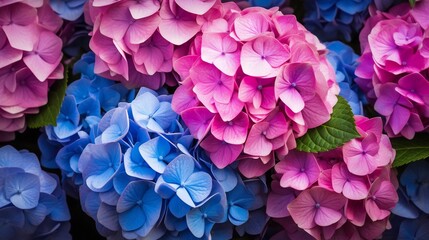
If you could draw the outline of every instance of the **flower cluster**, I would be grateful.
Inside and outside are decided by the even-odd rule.
[[[261,8],[247,8],[240,12],[230,8],[224,15],[202,30],[202,34],[197,36],[190,47],[190,51],[174,62],[174,69],[180,76],[183,81],[174,94],[172,104],[174,110],[180,114],[194,137],[201,141],[201,146],[205,149],[216,166],[222,168],[241,158],[239,169],[247,177],[260,176],[274,165],[274,152],[284,157],[290,149],[295,148],[295,138],[305,134],[307,129],[316,127],[328,121],[339,89],[335,82],[335,75],[325,56],[325,46],[321,43],[299,23],[293,15],[284,15],[275,8],[268,10]]]
[[[358,33],[361,28],[368,14],[367,10],[371,0],[350,1],[348,0],[305,0],[304,5],[306,9],[305,15],[303,20],[306,28],[317,36],[320,40],[325,41],[342,40],[351,41],[352,35]]]
[[[363,53],[359,60],[360,62],[355,74],[359,77],[356,81],[366,94],[369,100],[373,102],[375,110],[386,118],[385,130],[390,137],[397,136],[403,136],[409,139],[413,138],[416,132],[424,131],[428,127],[429,117],[429,39],[428,34],[429,22],[427,16],[429,12],[429,1],[419,1],[412,10],[406,3],[392,7],[388,13],[371,11],[371,15],[360,35],[361,49]]]
[[[68,233],[70,226],[68,222],[70,218],[70,214],[67,205],[64,191],[60,187],[59,181],[56,175],[47,173],[42,170],[36,155],[25,150],[19,151],[9,145],[0,148],[0,226],[1,238],[6,240],[21,239],[72,239]]]
[[[8,141],[14,139],[14,132],[24,130],[26,126],[25,117],[28,114],[33,114],[38,113],[40,107],[46,104],[48,100],[48,88],[57,79],[63,79],[63,67],[61,63],[62,55],[62,41],[56,34],[62,24],[62,21],[43,0],[27,0],[23,1],[2,1],[0,4],[0,54],[1,58],[0,63],[0,141]]]
[[[83,13],[84,9],[84,6],[87,1],[88,0],[49,0],[49,3],[52,9],[62,18],[69,21],[74,21],[78,19]]]
[[[97,124],[105,113],[117,106],[119,102],[129,102],[134,99],[135,91],[127,89],[119,83],[103,78],[94,74],[95,56],[92,52],[82,55],[81,59],[75,63],[73,70],[73,74],[81,74],[80,78],[69,85],[66,90],[66,95],[63,101],[55,126],[50,125],[45,127],[45,131],[39,138],[38,143],[42,153],[41,162],[44,167],[53,168],[61,168],[63,175],[62,180],[68,194],[76,196],[77,191],[76,186],[82,185],[82,178],[80,173],[77,168],[77,161],[82,151],[90,141],[89,137],[92,127]]]
[[[391,220],[393,227],[391,231],[386,232],[385,236],[393,235],[399,239],[408,239],[410,238],[423,239],[427,236],[429,219],[429,202],[427,201],[429,194],[429,177],[427,173],[429,169],[429,164],[428,160],[421,160],[407,165],[404,171],[399,176],[399,187],[398,191],[399,199],[398,203],[392,211],[394,215]]]
[[[354,72],[358,64],[357,60],[359,56],[354,53],[353,49],[349,46],[339,41],[334,41],[332,42],[326,42],[325,44],[328,50],[327,58],[329,62],[333,67],[336,75],[336,80],[340,88],[340,92],[339,95],[345,98],[351,107],[354,114],[357,115],[364,115],[363,110],[363,105],[366,104],[366,99],[364,95],[357,85],[354,81],[356,77]]]
[[[159,89],[165,82],[165,73],[172,72],[174,45],[183,45],[196,35],[204,26],[210,25],[211,20],[221,14],[222,6],[219,0],[165,0],[143,1],[112,1],[90,0],[87,21],[94,25],[90,46],[97,56],[95,72],[111,79],[119,80],[128,87],[148,87],[152,89]]]
[[[264,213],[266,187],[264,181],[258,179],[244,180],[231,168],[221,170],[212,165],[202,151],[197,160],[190,154],[194,152],[194,140],[185,126],[180,123],[178,116],[171,108],[171,95],[159,94],[142,87],[135,99],[129,103],[120,103],[118,107],[108,111],[97,124],[91,126],[91,134],[85,138],[81,138],[85,145],[77,142],[70,150],[71,154],[59,152],[57,158],[66,160],[68,171],[81,176],[80,199],[83,210],[96,221],[100,233],[104,236],[121,236],[127,239],[143,238],[156,239],[163,237],[186,236],[198,238],[208,238],[212,235],[219,235],[221,239],[232,238],[232,231],[235,227],[239,233],[260,234],[268,218]],[[217,230],[213,228],[216,223],[223,223]],[[259,226],[256,230],[253,225]]]
[[[292,151],[275,166],[276,174],[272,182],[267,204],[267,215],[276,218],[284,226],[287,234],[298,234],[307,235],[303,230],[317,239],[375,239],[381,236],[388,225],[388,218],[398,199],[395,186],[390,179],[390,168],[395,155],[388,137],[382,133],[382,123],[381,118],[370,119],[356,115],[355,121],[361,137],[350,141],[340,148],[328,152],[316,154]],[[290,216],[293,221],[284,219]]]

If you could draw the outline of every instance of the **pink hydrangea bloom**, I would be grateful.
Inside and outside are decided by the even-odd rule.
[[[1,57],[0,64],[0,141],[8,141],[14,139],[14,133],[17,131],[23,132],[26,128],[25,119],[26,114],[33,114],[38,113],[38,108],[46,104],[48,100],[48,92],[49,86],[53,84],[56,79],[63,78],[63,66],[61,65],[62,53],[62,41],[56,34],[62,24],[62,20],[55,14],[46,2],[37,0],[31,1],[17,1],[2,1],[0,4],[0,53]]]
[[[165,74],[171,72],[173,68],[174,49],[179,51],[182,45],[189,46],[188,44],[208,21],[211,22],[210,17],[213,13],[213,9],[222,8],[219,0],[158,0],[128,1],[106,0],[89,0],[85,16],[87,22],[93,26],[92,36],[89,47],[96,53],[95,73],[107,78],[120,81],[126,86],[131,88],[143,86],[157,89],[165,83]],[[219,60],[211,51],[208,58],[220,65],[224,64],[223,58]],[[213,46],[213,51],[220,46]]]
[[[308,129],[316,127],[329,120],[339,89],[335,82],[333,70],[326,60],[326,48],[291,15],[283,15],[277,8],[267,9],[255,7],[241,10],[233,3],[216,4],[203,15],[197,15],[197,23],[202,22],[201,33],[197,34],[186,50],[182,47],[175,50],[173,57],[173,68],[181,78],[181,85],[173,96],[172,107],[176,112],[183,115],[185,123],[190,126],[191,134],[202,142],[201,146],[210,153],[211,159],[217,167],[223,167],[239,159],[244,162],[239,164],[240,171],[247,176],[261,175],[273,165],[273,154],[284,158],[292,148],[296,147],[295,138],[304,135]],[[242,149],[238,156],[234,150],[235,158],[225,157],[221,154],[214,154],[214,146],[225,146],[225,149]],[[313,175],[307,185],[317,180]],[[249,167],[244,163],[251,163],[258,167]],[[212,2],[206,1],[205,6],[209,6]],[[304,184],[302,188],[309,187]]]
[[[382,133],[382,123],[381,118],[374,118],[370,119],[360,116],[355,116],[355,121],[360,137],[353,140],[341,147],[328,152],[316,154],[304,153],[293,150],[281,161],[275,165],[276,173],[273,178],[272,185],[272,190],[269,194],[266,211],[269,216],[277,219],[281,222],[291,219],[303,230],[316,239],[376,239],[388,227],[387,222],[391,211],[398,200],[396,189],[397,183],[391,181],[391,166],[395,153],[390,144],[389,138]],[[287,236],[292,239],[296,231],[294,225],[283,225]],[[279,204],[280,200],[285,205]],[[366,227],[369,231],[365,232]]]
[[[429,8],[428,1],[419,1],[414,8],[410,8],[408,4],[404,3],[391,8],[388,12],[375,11],[374,7],[370,9],[371,16],[367,21],[360,35],[361,49],[363,53],[356,71],[357,77],[356,81],[374,105],[376,111],[386,119],[385,129],[389,137],[400,136],[412,139],[416,132],[427,131],[429,120],[429,79],[428,75],[429,67],[428,48],[429,50],[428,20]]]

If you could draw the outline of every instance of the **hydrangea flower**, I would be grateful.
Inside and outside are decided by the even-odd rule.
[[[70,220],[70,214],[67,206],[65,194],[60,185],[58,178],[54,174],[50,174],[42,170],[36,155],[26,150],[19,151],[9,145],[0,148],[0,231],[2,234],[2,239],[16,239],[17,237],[21,239],[46,239],[57,236],[61,236],[65,239],[72,239],[68,232],[70,228],[68,221]]]
[[[366,104],[366,99],[363,93],[358,86],[354,81],[356,77],[354,72],[358,64],[357,59],[360,57],[354,53],[353,49],[349,46],[339,41],[334,41],[332,42],[325,42],[326,47],[329,51],[327,55],[329,62],[333,67],[335,71],[336,76],[336,80],[340,88],[340,93],[339,95],[345,98],[351,107],[354,114],[357,115],[364,115],[363,109],[363,105]]]
[[[78,160],[85,146],[92,141],[90,135],[93,128],[108,111],[116,107],[119,102],[130,102],[134,97],[134,90],[128,90],[123,86],[94,74],[94,54],[91,52],[83,55],[81,59],[75,63],[73,70],[74,74],[80,74],[80,78],[69,85],[66,90],[66,95],[63,101],[59,115],[57,117],[57,126],[46,126],[44,133],[40,136],[38,141],[42,154],[42,165],[49,168],[61,168],[63,175],[63,183],[68,194],[76,196],[77,192],[76,186],[82,185],[82,176],[77,166]]]
[[[62,55],[61,49],[62,45],[61,39],[56,34],[62,24],[62,20],[54,13],[48,4],[40,0],[33,1],[4,1],[0,5],[0,54],[2,58],[0,66],[0,141],[9,141],[14,139],[14,133],[18,131],[23,132],[26,127],[25,118],[27,114],[37,114],[39,108],[47,103],[49,87],[58,79],[63,79],[63,67],[61,63]]]
[[[350,141],[343,146],[328,152],[315,154],[291,151],[275,166],[276,173],[271,184],[271,191],[268,196],[266,212],[284,227],[284,231],[280,232],[275,236],[308,238],[312,237],[318,239],[344,239],[353,237],[357,239],[374,239],[379,238],[384,230],[388,227],[387,223],[390,213],[398,201],[398,197],[394,183],[391,179],[390,169],[395,153],[390,144],[389,138],[382,133],[382,123],[381,118],[370,119],[360,116],[355,116],[355,122],[361,137]],[[361,152],[361,145],[366,152]],[[361,164],[355,164],[355,161]],[[356,160],[352,160],[355,156]]]
[[[69,21],[74,21],[78,19],[83,13],[84,6],[87,1],[88,0],[50,0],[49,3],[52,9],[62,18]]]
[[[306,27],[323,41],[331,41],[339,39],[347,41],[351,41],[352,35],[358,33],[362,27],[368,13],[367,9],[371,1],[369,0],[355,1],[351,2],[346,0],[307,0],[303,3],[306,9],[305,15],[303,20]]]
[[[173,96],[172,105],[173,110],[180,114],[193,136],[199,140],[215,165],[221,169],[240,159],[245,159],[250,164],[244,164],[239,168],[245,176],[259,176],[273,166],[275,153],[282,156],[295,147],[295,138],[305,134],[307,129],[316,127],[329,120],[332,109],[337,100],[335,95],[339,90],[334,80],[334,73],[324,54],[325,47],[291,15],[284,15],[275,8],[268,10],[261,8],[246,8],[240,12],[234,3],[224,3],[221,17],[208,26],[202,28],[202,35],[195,37],[187,54],[181,54],[173,64],[173,68],[183,80]],[[258,167],[252,168],[243,166],[256,164]],[[310,112],[314,111],[321,113],[316,116]]]
[[[397,136],[402,136],[409,139],[413,138],[416,132],[426,131],[427,125],[428,98],[427,98],[429,83],[427,76],[427,72],[429,68],[429,63],[426,47],[429,42],[426,34],[429,23],[426,16],[429,11],[427,0],[416,3],[415,7],[411,9],[409,4],[404,3],[391,8],[387,13],[371,10],[371,15],[361,33],[360,37],[361,49],[363,53],[359,60],[359,64],[356,70],[356,81],[365,93],[369,101],[374,104],[374,109],[386,119],[385,130],[390,137]]]
[[[393,215],[391,218],[392,225],[392,229],[384,234],[384,237],[389,238],[396,237],[404,239],[419,238],[424,238],[427,234],[429,207],[428,203],[424,200],[429,193],[429,189],[427,185],[428,178],[426,172],[429,166],[428,159],[411,163],[406,166],[403,172],[399,173],[397,177],[399,181],[399,186],[397,191],[399,196],[399,201],[392,211]]]
[[[165,74],[172,71],[174,50],[188,42],[203,28],[216,18],[217,12],[223,11],[220,1],[213,0],[205,1],[200,0],[192,1],[187,0],[123,1],[104,1],[90,0],[88,4],[87,22],[94,26],[90,46],[96,55],[96,65],[95,72],[107,78],[117,80],[130,87],[148,87],[155,90],[161,87],[166,81]]]

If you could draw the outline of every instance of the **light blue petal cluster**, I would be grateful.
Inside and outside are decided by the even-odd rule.
[[[9,145],[0,148],[0,238],[5,240],[12,239],[46,239],[56,234],[63,237],[62,239],[72,239],[68,232],[70,227],[68,223],[70,216],[66,201],[65,192],[61,189],[58,178],[53,174],[47,173],[41,169],[38,159],[36,155],[25,150],[18,151],[13,147]]]
[[[66,20],[73,21],[77,20],[83,13],[84,6],[87,1],[88,0],[49,0],[49,3],[52,9],[62,18]]]
[[[358,63],[357,60],[360,57],[354,53],[353,49],[349,46],[339,41],[333,41],[331,42],[324,42],[328,50],[327,58],[329,62],[332,66],[335,72],[336,76],[336,80],[340,88],[340,96],[344,97],[347,101],[351,107],[354,114],[357,115],[364,115],[363,109],[363,105],[367,103],[365,96],[353,79],[357,78],[354,73]]]
[[[304,3],[305,9],[304,24],[306,28],[314,34],[322,41],[342,40],[351,41],[351,35],[358,33],[362,26],[364,21],[368,15],[368,7],[372,0],[305,0]]]
[[[135,90],[126,89],[123,85],[106,79],[94,74],[95,55],[91,52],[89,53],[82,55],[81,59],[75,63],[73,70],[73,74],[78,75],[80,74],[80,78],[70,83],[66,90],[66,95],[63,101],[57,120],[57,126],[45,126],[45,132],[39,137],[38,144],[42,154],[41,159],[43,167],[52,168],[60,168],[62,173],[62,182],[67,193],[72,196],[77,197],[78,193],[77,186],[82,184],[82,176],[77,165],[79,159],[85,146],[91,142],[91,133],[106,113],[118,106],[119,102],[129,102],[135,98]],[[119,120],[99,137],[105,139],[114,138],[118,127],[127,127],[121,125]],[[120,114],[118,111],[116,118],[112,121],[116,121]],[[129,116],[125,113],[125,117]]]
[[[393,229],[385,233],[386,238],[395,236],[398,239],[426,239],[429,233],[429,177],[428,173],[429,169],[429,160],[421,160],[407,165],[404,171],[400,174],[399,179],[400,184],[398,190],[399,201],[392,211],[394,215],[391,219]]]

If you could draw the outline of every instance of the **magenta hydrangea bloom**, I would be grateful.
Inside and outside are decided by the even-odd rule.
[[[129,88],[144,86],[153,89],[159,89],[166,81],[165,74],[172,72],[173,66],[174,50],[187,45],[204,26],[209,25],[213,17],[221,8],[221,1],[213,0],[206,1],[202,0],[154,0],[134,1],[90,0],[86,12],[86,21],[93,26],[92,37],[89,46],[96,55],[95,73],[107,78],[120,81]],[[217,62],[221,63],[221,58]]]
[[[0,63],[0,141],[6,141],[14,139],[14,133],[17,131],[24,131],[26,127],[25,118],[26,114],[33,114],[38,113],[40,107],[46,104],[48,100],[48,89],[57,79],[63,79],[63,67],[61,63],[62,55],[62,41],[56,34],[62,24],[62,20],[53,12],[48,3],[40,0],[32,1],[2,1],[0,4],[0,54],[1,58]]]
[[[185,122],[190,128],[191,134],[201,142],[201,146],[207,151],[216,166],[222,168],[239,159],[249,164],[240,163],[239,169],[245,176],[260,176],[274,165],[274,155],[285,156],[289,150],[296,147],[295,138],[305,134],[307,129],[317,127],[329,120],[339,89],[335,82],[335,75],[326,58],[326,48],[291,15],[284,15],[276,8],[267,9],[252,7],[241,10],[235,3],[230,2],[216,5],[204,15],[204,25],[188,47],[175,50],[173,61],[173,68],[181,78],[181,84],[173,95],[172,108],[182,116]],[[312,178],[308,185],[317,180]]]
[[[352,140],[341,147],[328,152],[315,154],[299,152],[295,150],[289,152],[287,156],[275,166],[276,173],[271,184],[272,189],[268,196],[266,214],[280,222],[288,222],[292,221],[296,224],[282,224],[284,231],[278,234],[294,240],[296,235],[302,238],[307,234],[317,239],[378,239],[388,226],[387,222],[391,211],[399,200],[396,191],[396,183],[391,181],[391,166],[395,153],[390,144],[388,137],[382,133],[382,123],[381,118],[370,119],[360,116],[355,116],[355,121],[360,137]]]
[[[429,12],[429,1],[418,1],[413,9],[405,3],[392,7],[388,12],[375,11],[372,7],[370,11],[371,16],[367,21],[360,35],[361,49],[363,53],[356,71],[356,81],[366,94],[370,102],[374,104],[375,110],[386,119],[385,130],[389,137],[400,136],[410,139],[414,137],[415,133],[425,131],[428,127],[429,117],[427,113],[429,109],[429,79],[428,75],[429,65],[428,51],[429,37],[428,32],[429,22],[427,16]]]

